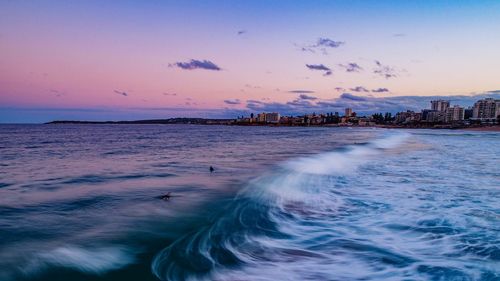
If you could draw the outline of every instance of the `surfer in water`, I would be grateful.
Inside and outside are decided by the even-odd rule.
[[[159,198],[163,200],[167,200],[168,201],[172,196],[171,197],[171,192],[169,192],[165,194],[160,196]]]

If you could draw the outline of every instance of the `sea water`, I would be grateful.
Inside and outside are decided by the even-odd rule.
[[[335,280],[500,280],[500,133],[441,130],[393,130],[368,128],[199,126],[193,125],[0,125],[0,280]],[[158,197],[169,192],[171,196],[168,201]]]

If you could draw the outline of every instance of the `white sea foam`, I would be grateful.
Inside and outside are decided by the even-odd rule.
[[[359,165],[367,162],[372,157],[381,153],[379,149],[390,149],[398,146],[408,138],[409,134],[403,133],[397,133],[384,138],[375,140],[365,145],[354,145],[346,147],[345,150],[322,153],[317,155],[292,160],[284,163],[284,167],[298,173],[314,174],[319,175],[342,174],[349,174],[355,172]]]
[[[36,256],[23,271],[28,274],[34,271],[38,271],[42,269],[46,266],[57,266],[69,268],[88,273],[101,274],[108,271],[118,269],[134,262],[134,258],[133,255],[129,249],[123,247],[111,246],[96,248],[84,248],[76,246],[63,246],[47,252],[38,254]]]

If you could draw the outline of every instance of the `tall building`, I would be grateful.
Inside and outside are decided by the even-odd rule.
[[[445,112],[438,111],[434,110],[429,110],[431,111],[426,112],[426,119],[424,119],[428,122],[434,123],[438,123],[445,122],[446,116]]]
[[[448,107],[446,110],[445,118],[445,122],[449,123],[451,122],[455,122],[464,120],[464,108],[457,105],[456,105],[452,107]]]
[[[500,114],[500,100],[496,100],[492,98],[487,98],[478,101],[474,104],[473,109],[473,114],[472,119],[483,121],[492,122],[496,122],[498,117]]]
[[[467,120],[473,117],[473,107],[468,107],[468,108],[464,110],[464,119]]]
[[[437,111],[441,112],[445,112],[448,107],[450,106],[450,102],[445,100],[435,100],[431,101],[431,109]]]
[[[352,109],[353,108],[345,108],[345,117],[351,117],[353,112]]]
[[[280,114],[275,112],[273,113],[266,113],[265,116],[265,122],[270,123],[279,123],[280,119]]]
[[[257,114],[257,122],[263,123],[266,122],[266,113],[262,112],[264,113],[261,113]]]

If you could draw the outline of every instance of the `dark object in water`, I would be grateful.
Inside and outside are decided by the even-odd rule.
[[[169,192],[165,194],[160,196],[159,198],[163,200],[169,200],[171,197],[171,192]]]
[[[171,192],[167,192],[167,193],[157,197],[157,198],[168,201],[170,198],[175,197],[181,197],[178,195],[171,195]]]
[[[211,173],[215,171],[215,170],[211,165],[209,169]]]

